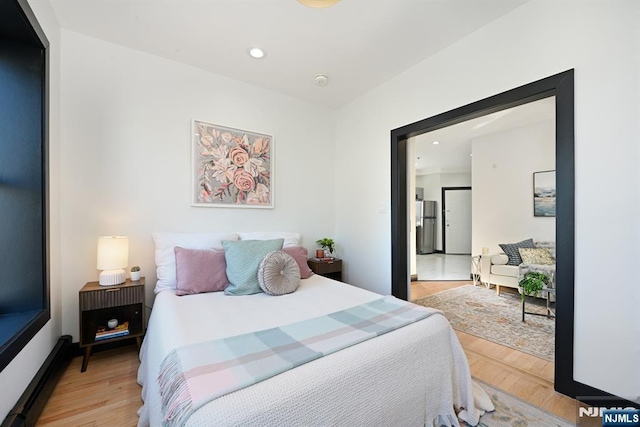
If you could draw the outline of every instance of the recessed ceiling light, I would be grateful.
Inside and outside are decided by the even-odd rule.
[[[306,6],[313,8],[324,8],[332,6],[339,2],[341,0],[298,0],[299,3]]]
[[[438,141],[433,141],[432,143],[433,145],[437,145],[441,143]]]
[[[252,48],[249,52],[250,55],[254,58],[259,59],[264,57],[265,55],[264,51],[262,49],[255,47],[257,48]]]

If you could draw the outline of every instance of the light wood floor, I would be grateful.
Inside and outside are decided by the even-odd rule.
[[[135,380],[139,363],[136,346],[133,340],[131,346],[95,354],[91,357],[86,373],[80,373],[81,357],[74,358],[57,385],[36,426],[136,426],[138,419],[136,411],[141,406],[140,387]],[[458,337],[465,351],[474,377],[570,421],[575,424],[576,412],[575,401],[553,390],[553,363],[474,336],[456,331]],[[412,282],[411,297],[416,299],[470,283],[466,282]]]
[[[59,381],[35,426],[63,426],[67,427],[102,426],[116,427],[136,426],[138,421],[137,410],[143,404],[140,397],[141,389],[136,380],[139,363],[137,348],[135,340],[131,340],[132,345],[108,351],[98,352],[91,356],[86,372],[80,373],[82,356],[74,358]]]
[[[469,362],[472,376],[571,422],[575,424],[576,416],[576,401],[555,391],[553,387],[554,379],[554,363],[545,360],[462,332],[455,331],[463,347]],[[411,299],[416,300],[443,291],[472,283],[471,281],[461,282],[412,282],[411,293]]]

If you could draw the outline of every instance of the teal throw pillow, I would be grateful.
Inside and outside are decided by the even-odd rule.
[[[263,292],[260,286],[258,278],[258,270],[261,262],[265,255],[273,251],[278,251],[282,249],[284,238],[270,240],[255,240],[221,241],[225,252],[226,268],[226,273],[230,283],[228,287],[224,290],[225,295],[248,295]]]

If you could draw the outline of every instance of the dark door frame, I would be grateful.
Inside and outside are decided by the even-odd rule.
[[[557,292],[556,346],[555,361],[555,390],[569,396],[602,396],[606,393],[574,380],[574,267],[574,241],[575,237],[574,212],[575,163],[574,156],[574,70],[572,69],[437,115],[391,130],[391,246],[392,294],[399,298],[408,299],[409,284],[408,250],[407,151],[407,139],[428,132],[468,120],[555,95],[556,115],[556,165],[557,199],[556,234],[557,258],[556,274]]]
[[[445,226],[446,216],[445,191],[468,190],[472,191],[472,187],[441,187],[441,198],[442,210],[441,214],[442,230],[442,250],[443,254],[446,254],[446,231]]]

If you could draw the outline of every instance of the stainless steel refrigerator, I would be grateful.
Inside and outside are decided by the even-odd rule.
[[[435,249],[436,231],[436,201],[423,200],[425,201],[416,201],[416,250],[417,254],[429,254],[434,253]]]

